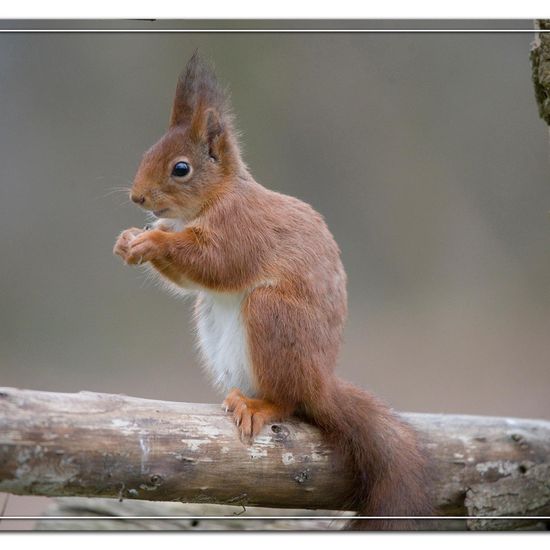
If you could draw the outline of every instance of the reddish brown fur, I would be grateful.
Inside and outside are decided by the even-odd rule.
[[[145,200],[143,207],[152,210],[169,209],[162,217],[186,219],[184,230],[175,233],[161,228],[146,232],[133,228],[122,233],[114,249],[130,265],[149,261],[163,276],[179,285],[188,280],[204,288],[225,292],[247,292],[242,311],[247,332],[250,358],[259,395],[252,399],[235,390],[224,400],[244,437],[254,437],[265,423],[298,414],[321,428],[354,473],[356,485],[347,504],[363,515],[424,515],[430,512],[427,491],[426,465],[413,430],[372,395],[334,377],[346,311],[346,279],[338,248],[322,217],[306,204],[294,198],[270,191],[255,182],[241,159],[228,106],[212,72],[194,55],[178,85],[168,133],[144,155],[131,194]],[[396,529],[413,527],[413,522],[390,520],[354,520],[349,527],[356,529]],[[183,184],[170,176],[173,164],[184,158],[194,169]]]

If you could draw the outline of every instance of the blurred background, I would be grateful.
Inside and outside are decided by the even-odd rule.
[[[117,189],[130,185],[142,153],[165,132],[177,76],[195,48],[214,63],[220,80],[230,87],[246,160],[255,178],[266,187],[301,198],[322,213],[340,245],[349,280],[349,315],[339,369],[342,376],[377,393],[399,410],[550,418],[550,263],[548,251],[550,197],[547,126],[538,118],[530,76],[529,49],[533,34],[5,34],[0,36],[0,385],[54,391],[92,390],[168,400],[220,402],[201,371],[192,333],[192,301],[177,300],[154,285],[140,269],[127,267],[110,252],[120,230],[145,223],[144,215]]]

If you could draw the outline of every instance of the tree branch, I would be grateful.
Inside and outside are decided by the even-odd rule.
[[[266,426],[253,445],[242,444],[231,421],[219,406],[156,401],[123,396],[86,392],[67,394],[0,388],[0,492],[54,496],[86,496],[134,499],[263,506],[283,508],[338,509],[351,482],[347,473],[336,460],[316,428],[295,420]],[[432,459],[435,479],[434,501],[444,515],[473,515],[477,512],[494,515],[541,515],[550,513],[550,421],[452,415],[404,414],[405,418],[421,432]],[[470,528],[487,528],[474,520]]]

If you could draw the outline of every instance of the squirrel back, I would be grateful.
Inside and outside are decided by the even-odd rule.
[[[215,384],[228,394],[224,402],[245,440],[255,437],[266,423],[283,420],[296,413],[320,428],[354,476],[354,487],[342,509],[353,509],[366,516],[417,516],[430,514],[428,466],[414,430],[374,396],[334,376],[347,309],[346,278],[338,246],[320,214],[300,200],[265,189],[253,179],[241,158],[228,101],[212,70],[194,54],[178,83],[168,131],[143,157],[131,191],[132,200],[159,218],[151,232],[131,228],[120,235],[114,250],[129,264],[149,263],[160,276],[176,288],[187,288],[197,293],[196,318],[203,358]],[[404,529],[416,526],[415,520],[352,520],[350,529]]]

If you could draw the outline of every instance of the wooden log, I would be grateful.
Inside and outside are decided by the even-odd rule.
[[[345,519],[339,519],[340,512],[332,512],[334,517],[328,518],[331,512],[322,511],[247,507],[246,508],[224,505],[175,503],[126,500],[73,497],[63,497],[55,500],[42,519],[38,520],[35,526],[36,530],[58,531],[73,530],[77,531],[90,530],[98,531],[113,530],[156,530],[245,531],[249,530],[260,531],[316,531],[339,530],[345,525]],[[309,519],[299,519],[306,515]],[[253,517],[260,517],[263,519],[250,519]],[[157,519],[160,515],[164,519]],[[206,517],[217,519],[204,519]]]
[[[132,499],[313,509],[339,509],[351,480],[316,428],[295,420],[267,425],[253,444],[242,444],[230,419],[219,406],[167,402],[88,392],[67,394],[0,388],[0,492],[54,496],[90,496]],[[432,460],[435,484],[433,497],[440,513],[446,515],[471,515],[485,509],[483,503],[492,502],[492,515],[543,515],[550,511],[549,479],[540,472],[550,464],[550,421],[430,414],[403,414],[404,418],[420,431]],[[497,484],[513,483],[517,495],[500,508],[494,490]]]

